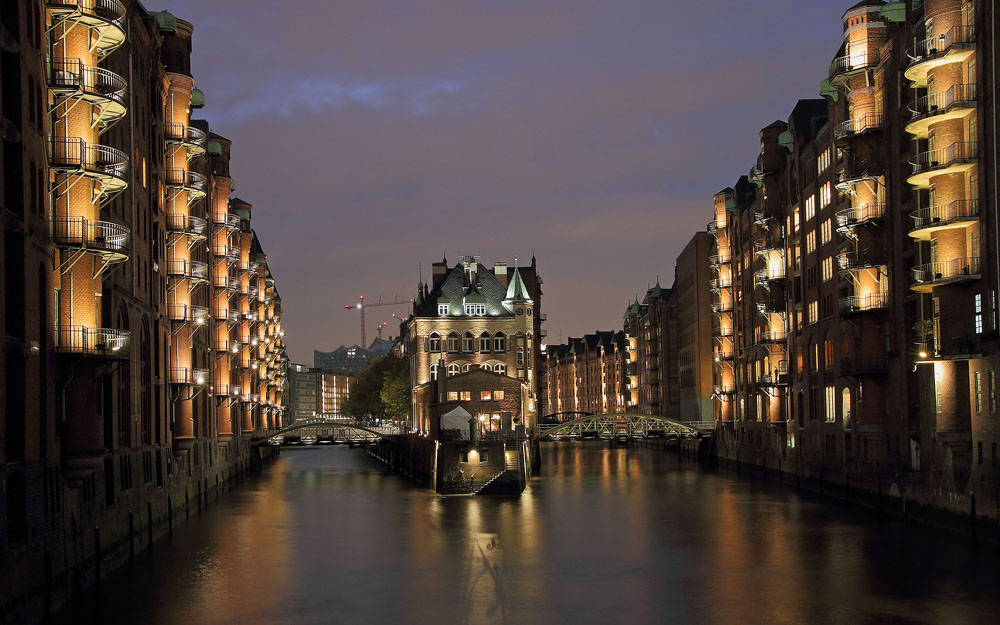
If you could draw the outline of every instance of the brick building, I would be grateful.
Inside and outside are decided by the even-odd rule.
[[[283,410],[283,333],[280,326],[280,300],[260,244],[250,225],[250,205],[230,199],[229,142],[189,115],[205,103],[189,68],[193,26],[167,13],[148,12],[135,0],[70,0],[48,3],[35,0],[9,0],[0,8],[0,96],[4,144],[0,162],[4,232],[0,250],[2,354],[0,361],[0,439],[0,552],[4,560],[0,580],[4,593],[0,613],[16,621],[31,621],[64,602],[72,588],[85,587],[164,530],[171,520],[250,466],[249,433],[280,422]]]
[[[798,474],[807,483],[830,482],[965,513],[996,497],[998,428],[995,371],[1000,363],[997,248],[997,57],[989,34],[999,23],[990,3],[957,0],[893,3],[870,0],[851,6],[843,16],[844,42],[820,87],[823,99],[799,101],[788,118],[761,129],[761,153],[750,174],[716,195],[709,231],[714,237],[709,284],[714,294],[715,406],[720,456]]]
[[[468,256],[453,267],[449,267],[446,260],[434,265],[431,285],[418,284],[412,315],[401,324],[401,348],[410,361],[413,389],[413,427],[418,433],[429,434],[435,429],[430,408],[430,384],[441,376],[454,376],[480,368],[524,382],[524,391],[520,394],[522,423],[530,432],[534,425],[539,388],[538,369],[541,358],[540,342],[541,326],[541,281],[533,258],[530,266],[509,268],[505,263],[496,263],[491,270],[481,263],[479,257]]]
[[[600,331],[578,338],[569,338],[565,344],[544,346],[544,374],[546,378],[546,395],[542,404],[542,416],[576,412],[596,413],[615,413],[626,412],[630,395],[628,386],[626,337],[623,331]]]

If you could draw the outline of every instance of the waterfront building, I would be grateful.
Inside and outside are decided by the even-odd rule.
[[[709,284],[714,294],[715,410],[719,456],[798,475],[805,484],[834,483],[880,501],[883,496],[963,513],[996,514],[975,503],[995,498],[997,485],[996,369],[1000,364],[998,289],[998,247],[996,56],[990,36],[999,22],[991,4],[964,0],[931,0],[909,3],[870,0],[854,5],[843,14],[844,42],[820,88],[824,99],[799,101],[788,118],[761,129],[761,153],[750,174],[716,195],[709,231],[714,236]]]
[[[679,418],[680,408],[679,399],[677,311],[677,303],[670,289],[663,289],[657,280],[656,285],[648,289],[642,301],[635,300],[626,310],[623,323],[630,350],[629,386],[633,393],[629,404],[633,412],[662,416],[675,420]]]
[[[541,413],[542,417],[562,413],[621,413],[627,410],[626,398],[630,397],[626,372],[627,360],[626,337],[623,331],[600,331],[578,338],[569,338],[566,343],[559,345],[546,345],[543,352],[546,383],[546,395],[542,404]]]
[[[287,406],[291,421],[316,417],[341,417],[343,405],[348,398],[356,376],[347,373],[307,367],[300,364],[290,364],[287,375],[289,391]]]
[[[343,345],[330,352],[322,352],[314,349],[314,368],[357,374],[361,372],[367,362],[388,353],[392,347],[391,341],[379,338],[375,338],[367,348],[357,345],[347,346]]]
[[[250,206],[230,199],[229,142],[190,115],[204,104],[204,94],[195,87],[190,64],[192,25],[167,13],[148,12],[135,0],[10,0],[0,10],[3,148],[0,160],[4,230],[0,253],[2,356],[0,360],[0,437],[6,442],[0,452],[0,587],[5,588],[0,613],[15,621],[32,621],[65,602],[72,590],[85,587],[166,530],[172,520],[251,466],[249,434],[282,423],[284,344],[279,297],[260,244],[250,225]]]
[[[431,285],[419,283],[412,314],[401,326],[403,351],[410,361],[413,390],[413,429],[426,436],[437,428],[431,422],[430,404],[433,396],[433,382],[442,376],[454,376],[479,368],[524,382],[524,390],[520,397],[522,424],[529,431],[533,428],[537,409],[538,365],[541,360],[541,284],[534,258],[530,266],[509,268],[505,263],[496,263],[492,269],[482,264],[478,256],[467,256],[450,268],[445,260],[434,264]]]
[[[707,232],[697,232],[685,247],[676,260],[671,297],[676,303],[677,333],[677,359],[679,420],[689,422],[714,422],[712,400],[713,386],[712,335],[711,331],[712,313],[723,310],[721,306],[712,307],[712,293],[709,287],[709,251],[713,241]]]

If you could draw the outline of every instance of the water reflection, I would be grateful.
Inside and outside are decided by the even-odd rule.
[[[543,446],[544,471],[519,499],[440,497],[408,485],[357,450],[339,448],[286,451],[264,476],[235,492],[139,560],[134,570],[105,585],[105,597],[89,613],[109,623],[188,625],[192,623],[610,623],[969,623],[1000,622],[996,551],[972,548],[962,537],[944,537],[793,494],[770,485],[701,472],[669,455],[643,450],[614,449],[599,443],[562,443]]]

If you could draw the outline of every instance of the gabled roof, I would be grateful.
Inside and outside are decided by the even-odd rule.
[[[509,284],[506,291],[505,301],[518,302],[532,302],[531,298],[519,272],[518,268],[515,268]]]

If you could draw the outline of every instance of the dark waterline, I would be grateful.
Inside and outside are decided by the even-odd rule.
[[[106,579],[98,602],[78,607],[74,622],[163,625],[372,623],[437,624],[485,623],[914,624],[1000,623],[1000,570],[997,551],[974,546],[965,538],[903,525],[769,485],[701,471],[659,451],[613,449],[601,443],[543,444],[544,470],[519,499],[443,497],[412,487],[358,450],[344,447],[286,450],[262,475],[222,499],[137,560],[132,569]]]

